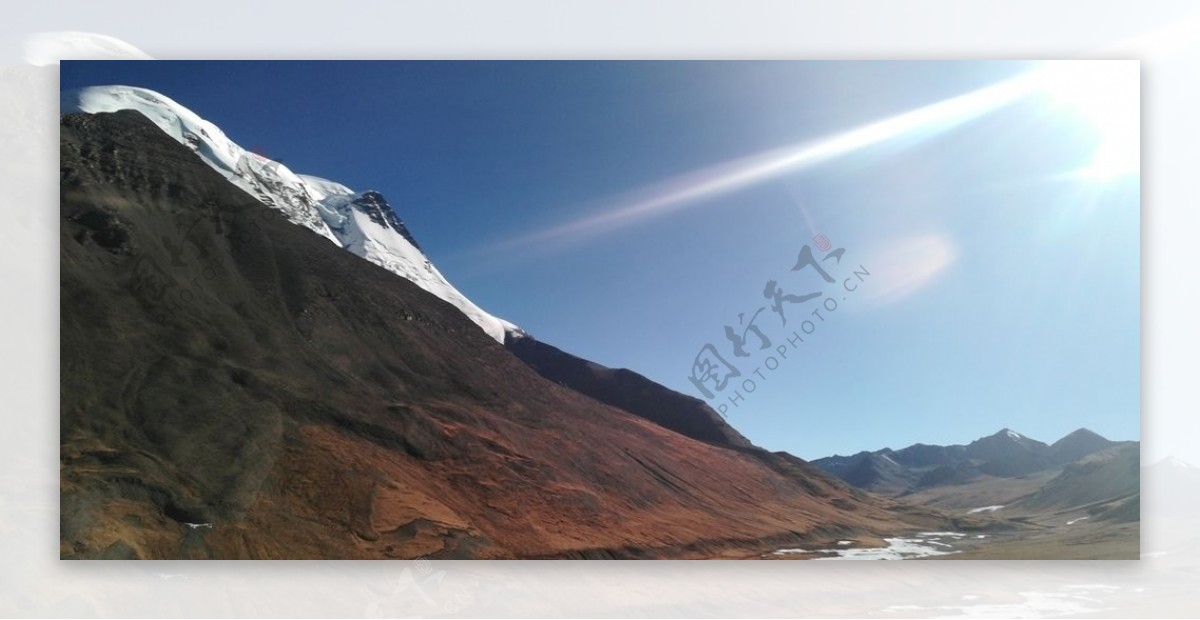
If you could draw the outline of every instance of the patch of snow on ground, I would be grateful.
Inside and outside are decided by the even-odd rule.
[[[953,554],[959,552],[942,550],[930,544],[930,540],[903,538],[884,538],[889,547],[883,548],[861,548],[828,550],[836,555],[832,557],[814,558],[818,560],[900,560]]]
[[[946,550],[950,545],[936,539],[943,537],[960,537],[964,534],[941,532],[920,533],[921,538],[885,538],[888,547],[866,548],[846,548],[843,543],[849,543],[853,541],[838,541],[840,548],[815,550],[791,549],[776,550],[772,555],[815,554],[824,554],[829,557],[813,558],[817,560],[901,560],[954,554],[960,551]]]
[[[976,508],[969,510],[966,514],[973,514],[985,512],[994,512],[1005,507],[1004,505],[995,505],[991,506],[988,506]]]

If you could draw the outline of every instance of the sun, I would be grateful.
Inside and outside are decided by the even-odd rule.
[[[1039,82],[1054,106],[1079,115],[1095,133],[1096,144],[1091,161],[1080,173],[1085,177],[1100,180],[1108,180],[1129,175],[1137,175],[1140,170],[1140,68],[1137,60],[1080,60],[1076,61],[1055,61],[1044,64],[1039,72]]]

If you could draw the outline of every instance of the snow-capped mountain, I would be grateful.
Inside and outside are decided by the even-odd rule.
[[[60,97],[60,112],[113,112],[126,109],[140,112],[173,138],[191,148],[206,163],[236,185],[262,202],[283,212],[290,221],[308,228],[334,242],[339,241],[330,231],[303,181],[285,166],[241,148],[226,136],[220,128],[170,99],[156,92],[141,88],[120,86],[101,86],[64,92]]]
[[[524,334],[517,326],[487,313],[454,288],[423,253],[395,211],[382,195],[374,191],[357,192],[336,182],[313,176],[299,175],[300,179],[317,205],[327,227],[343,248],[417,284],[427,291],[455,306],[492,337],[503,345],[506,333]]]
[[[460,310],[495,340],[504,344],[506,333],[518,336],[525,334],[513,324],[488,314],[451,285],[423,253],[401,220],[382,195],[374,191],[357,192],[339,183],[313,176],[295,174],[283,164],[244,149],[228,138],[220,128],[162,94],[143,88],[124,86],[98,86],[63,92],[60,98],[60,113],[80,112],[93,113],[135,110],[148,118],[171,137],[190,148],[207,164],[231,182],[261,202],[282,212],[290,222],[303,226],[361,257],[409,280]]]

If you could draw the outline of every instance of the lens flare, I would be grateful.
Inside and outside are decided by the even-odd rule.
[[[707,199],[789,174],[893,140],[927,137],[943,132],[1036,93],[1047,94],[1054,105],[1081,114],[1100,135],[1092,162],[1080,176],[1104,180],[1138,171],[1139,154],[1139,98],[1137,61],[1048,61],[1027,72],[986,87],[820,139],[727,161],[660,181],[607,200],[601,211],[496,244],[484,252],[523,253],[557,248],[696,205]]]
[[[625,194],[612,201],[602,212],[507,241],[499,249],[511,249],[588,237],[679,210],[703,200],[810,167],[897,138],[932,134],[946,130],[1003,106],[1027,94],[1032,84],[1031,75],[1025,74],[961,95],[821,139],[733,160],[674,177]]]
[[[934,281],[956,261],[958,252],[947,236],[934,233],[896,239],[884,244],[871,253],[865,263],[872,266],[872,286],[865,295],[866,300],[883,304],[900,301]]]

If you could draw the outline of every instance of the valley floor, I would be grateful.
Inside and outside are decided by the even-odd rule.
[[[930,559],[1060,560],[1137,560],[1139,556],[1139,524],[1135,523],[1096,525],[1079,524],[1035,532],[1026,531],[1006,533],[968,545],[964,545],[960,553],[935,557]]]
[[[819,544],[778,549],[766,555],[764,559],[860,560],[906,560],[919,559],[952,560],[1133,560],[1139,559],[1140,543],[1140,524],[1136,522],[1117,523],[1109,521],[1092,521],[1087,516],[1065,511],[1061,513],[994,520],[977,528],[947,531],[911,532],[881,539],[849,537],[845,539],[823,541]]]

